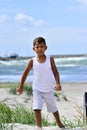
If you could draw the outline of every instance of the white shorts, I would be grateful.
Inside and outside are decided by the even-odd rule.
[[[47,108],[48,113],[49,112],[52,112],[53,113],[57,111],[57,109],[55,101],[54,92],[53,91],[47,92],[33,91],[33,110],[38,110],[36,109],[42,110],[43,104],[43,98],[46,104]]]

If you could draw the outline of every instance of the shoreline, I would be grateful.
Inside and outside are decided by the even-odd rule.
[[[77,81],[69,82],[65,81],[67,82],[59,82],[62,84],[84,84],[82,83],[87,84],[87,80],[86,82],[84,81],[78,82],[80,81],[75,82]],[[14,83],[12,84],[20,83],[20,81],[15,82],[11,81],[13,82],[9,81],[5,81],[7,82],[4,81],[2,82],[0,82],[0,84],[10,84]],[[24,82],[27,84],[32,84],[32,82]]]
[[[77,86],[75,85],[80,86],[84,84],[86,86],[87,86],[87,82],[61,82],[62,87],[63,86],[64,86],[68,85],[66,86],[74,85]],[[2,87],[6,88],[10,86],[11,85],[17,85],[21,83],[19,82],[11,82],[7,81],[9,82],[0,82],[0,88],[4,88]],[[25,82],[25,84],[32,85],[32,82]]]
[[[73,89],[75,89],[76,87],[80,88],[78,87],[82,87],[82,86],[87,88],[87,82],[61,82],[61,85],[63,89],[70,89],[68,88]],[[10,88],[13,84],[13,86],[17,86],[21,83],[19,82],[0,82],[0,88]],[[31,86],[32,86],[32,82],[27,82],[23,83]],[[86,90],[87,92],[87,89]]]

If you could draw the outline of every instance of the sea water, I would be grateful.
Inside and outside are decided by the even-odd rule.
[[[63,58],[55,58],[55,62],[60,75],[60,78],[61,82],[87,82],[87,57],[67,57]],[[28,61],[29,60],[11,60],[9,61],[0,61],[0,82],[19,82],[21,78],[23,72],[25,68]],[[32,82],[33,80],[33,74],[32,70],[31,70],[26,80],[28,82]]]

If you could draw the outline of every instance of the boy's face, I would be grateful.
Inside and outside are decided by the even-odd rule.
[[[37,54],[38,55],[40,56],[44,54],[47,48],[47,46],[43,43],[45,42],[40,43],[36,42],[35,47],[34,45],[33,49]]]

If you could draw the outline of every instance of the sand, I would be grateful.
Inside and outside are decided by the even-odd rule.
[[[74,119],[76,115],[79,115],[79,110],[81,110],[82,114],[85,114],[84,99],[84,93],[87,92],[87,83],[81,83],[83,82],[79,83],[81,82],[77,83],[61,83],[63,89],[62,90],[60,93],[60,98],[56,98],[56,102],[60,115],[60,116],[64,116],[66,119],[70,120]],[[19,103],[23,105],[29,109],[31,109],[32,105],[32,95],[31,97],[26,95],[25,92],[21,95],[13,95],[9,93],[9,89],[7,88],[2,87],[1,89],[0,87],[0,101],[2,101],[8,105],[13,108],[15,108],[16,105],[19,104]],[[14,130],[36,130],[36,125],[35,127],[27,125],[19,124],[15,124],[14,126]],[[51,114],[47,112],[45,102],[43,108],[42,113],[45,117],[46,116],[49,121],[52,122],[54,119],[52,115],[53,114]],[[56,126],[54,127],[50,126],[52,127],[48,126],[50,127],[43,127],[44,130],[61,130]],[[75,129],[71,129],[74,130],[83,130],[80,128],[73,128]],[[1,85],[5,84],[5,86],[9,84],[10,83],[4,83],[2,84],[1,82],[0,86]],[[87,130],[87,127],[84,129]],[[66,99],[68,100],[65,100]]]

